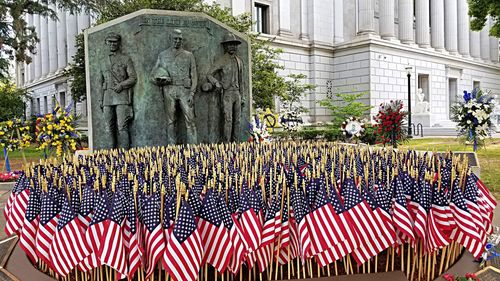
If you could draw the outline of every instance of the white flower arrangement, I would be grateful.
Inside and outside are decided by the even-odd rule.
[[[359,139],[364,134],[365,128],[365,122],[362,121],[355,117],[351,117],[347,119],[342,123],[341,128],[342,134],[348,138],[357,138]]]

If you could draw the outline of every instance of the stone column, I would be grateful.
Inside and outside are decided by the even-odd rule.
[[[490,49],[489,30],[489,25],[488,20],[485,24],[485,25],[481,31],[480,32],[480,46],[481,44],[480,50],[480,54],[482,59],[485,60],[490,60]]]
[[[445,29],[444,26],[444,4],[443,0],[431,0],[431,43],[432,47],[438,51],[444,50],[444,33]]]
[[[371,34],[375,34],[374,23],[374,1],[372,0],[358,0],[358,35]]]
[[[300,11],[301,31],[299,37],[302,40],[309,40],[309,32],[308,27],[309,23],[308,16],[308,1],[306,0],[300,0]],[[336,22],[336,18],[334,18],[335,24]]]
[[[473,58],[479,59],[481,57],[480,48],[481,50],[480,39],[480,32],[470,30],[469,35],[470,40],[469,43],[470,49],[470,53]]]
[[[68,11],[66,15],[66,19],[67,49],[67,58],[69,63],[73,63],[73,56],[75,55],[76,51],[76,35],[78,34],[78,30],[77,19],[76,15],[72,15]]]
[[[57,47],[58,51],[57,64],[58,69],[61,70],[65,68],[67,64],[67,50],[66,45],[67,41],[66,22],[66,13],[63,9],[58,9],[58,16],[59,20],[57,23],[57,30],[58,36]]]
[[[495,37],[490,37],[490,57],[491,61],[495,62],[499,62],[499,39]]]
[[[402,43],[406,44],[410,44],[414,42],[413,29],[413,0],[399,0],[398,12],[399,22],[399,39]]]
[[[279,15],[279,22],[278,35],[281,36],[292,36],[291,29],[291,5],[289,0],[280,0],[278,9]]]
[[[421,47],[425,48],[430,47],[430,37],[429,14],[429,0],[416,0],[415,6],[416,8],[415,14],[416,16],[416,43]]]
[[[446,0],[445,3],[445,45],[447,50],[452,54],[457,54],[458,49],[457,46],[458,39],[457,32],[458,21],[457,20],[457,0]]]
[[[36,46],[36,53],[34,57],[34,62],[35,74],[33,78],[34,80],[39,79],[41,78],[42,74],[42,61],[41,48],[41,44],[39,41]],[[40,25],[41,21],[41,17],[39,15],[35,14],[33,17],[35,29],[36,32],[38,37],[40,38],[41,30]]]
[[[468,15],[468,4],[467,0],[458,0],[458,52],[462,55],[468,57],[470,53],[469,41],[470,37],[469,28],[469,23],[470,19]]]
[[[232,0],[231,3],[231,8],[232,14],[233,16],[237,16],[245,12],[245,1],[236,0]],[[207,3],[210,4],[212,3]]]
[[[25,64],[25,80],[28,82],[32,81],[32,73],[31,69],[33,68],[33,62],[32,62],[28,64]],[[31,14],[27,14],[26,17],[26,22],[28,27],[34,26],[33,25],[33,15]],[[28,50],[28,56],[30,56],[33,61],[33,56]]]
[[[334,43],[336,44],[344,42],[344,17],[343,0],[334,0]]]
[[[49,72],[50,67],[49,63],[49,50],[48,29],[48,18],[46,17],[41,17],[40,20],[40,27],[41,31],[40,36],[41,49],[42,69],[42,76],[46,76]]]
[[[394,0],[380,0],[379,5],[379,14],[380,20],[379,18],[380,27],[379,25],[380,32],[380,36],[384,39],[392,39],[395,37],[394,26],[394,17],[395,19],[394,10]]]
[[[82,32],[85,29],[89,27],[90,23],[90,18],[88,14],[78,14],[77,23],[78,30],[78,34]]]
[[[49,42],[48,45],[49,51],[48,49],[49,55],[49,69],[50,73],[54,73],[57,71],[58,67],[58,60],[57,62],[58,54],[58,43],[57,26],[56,21],[52,19],[48,19],[48,38]],[[53,10],[56,10],[56,6],[52,3],[49,7]]]

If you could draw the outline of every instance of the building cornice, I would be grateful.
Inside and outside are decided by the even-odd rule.
[[[46,84],[48,82],[57,82],[54,80],[62,80],[66,79],[67,78],[64,74],[64,71],[62,70],[59,71],[53,74],[43,77],[40,79],[32,81],[29,83],[22,86],[23,89],[29,90],[37,87],[38,86]],[[60,79],[63,78],[65,78],[64,79]]]

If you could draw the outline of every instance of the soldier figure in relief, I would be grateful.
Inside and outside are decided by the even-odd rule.
[[[241,110],[245,103],[244,96],[242,92],[242,74],[243,64],[242,59],[237,56],[236,52],[241,42],[234,34],[229,33],[224,36],[222,44],[224,49],[224,54],[216,60],[207,75],[207,79],[218,91],[222,91],[222,101],[224,122],[223,129],[223,142],[239,141],[241,132],[240,124]]]
[[[179,104],[185,121],[187,132],[187,143],[197,143],[197,132],[195,123],[194,106],[194,96],[197,86],[198,80],[195,59],[193,54],[182,47],[183,40],[182,31],[177,29],[173,31],[173,46],[162,52],[158,56],[157,62],[151,74],[151,79],[153,83],[163,88],[164,104],[167,121],[167,135],[169,144],[175,144],[177,140],[175,131],[176,113],[176,104]]]
[[[137,78],[133,63],[130,57],[120,51],[121,39],[121,35],[114,33],[109,33],[105,39],[110,51],[102,63],[99,75],[101,88],[99,100],[99,105],[103,111],[106,133],[111,136],[112,140],[111,148],[121,148],[128,149],[130,145],[129,125],[133,117],[133,109],[132,105],[133,91],[133,86],[137,83]]]

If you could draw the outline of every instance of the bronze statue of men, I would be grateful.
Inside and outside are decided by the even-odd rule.
[[[133,87],[137,81],[137,77],[133,63],[130,57],[120,51],[121,42],[121,36],[115,33],[111,33],[106,36],[105,41],[109,48],[109,53],[102,62],[99,76],[101,88],[99,102],[104,115],[105,131],[112,139],[111,148],[122,148],[126,149],[130,148],[130,141],[129,126],[133,116],[132,97],[133,99]]]
[[[222,101],[224,122],[223,127],[223,142],[239,141],[241,132],[240,124],[241,110],[245,102],[242,90],[242,74],[243,64],[242,59],[237,56],[237,49],[241,42],[234,34],[228,33],[224,37],[221,43],[224,49],[224,54],[216,60],[207,75],[208,80],[218,91],[222,91]]]
[[[197,84],[198,80],[195,59],[192,53],[183,49],[183,38],[181,30],[175,29],[173,32],[173,46],[160,53],[151,75],[152,82],[158,86],[162,87],[164,100],[164,104],[167,121],[167,135],[169,144],[175,144],[177,140],[175,127],[176,119],[176,105],[179,104],[186,126],[187,143],[197,143],[197,134],[194,111],[194,95],[197,88]]]

